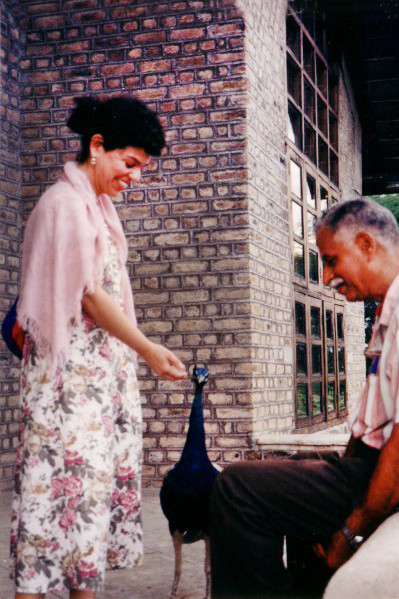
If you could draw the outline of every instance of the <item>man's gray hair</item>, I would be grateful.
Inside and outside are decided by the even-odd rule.
[[[392,212],[369,198],[360,197],[355,199],[344,201],[336,204],[325,211],[317,220],[315,224],[315,231],[317,234],[322,227],[329,227],[335,234],[342,226],[349,227],[371,229],[380,235],[384,240],[399,243],[399,230],[397,222]]]

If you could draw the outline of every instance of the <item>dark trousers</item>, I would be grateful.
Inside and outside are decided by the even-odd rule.
[[[300,590],[293,591],[293,580],[300,578],[303,557],[303,576],[307,576],[306,563],[312,553],[311,545],[316,542],[327,543],[332,534],[342,527],[345,520],[364,495],[378,457],[378,452],[360,443],[353,457],[340,457],[336,454],[317,459],[254,461],[235,464],[226,468],[217,478],[211,500],[211,534],[212,598],[238,599],[242,597],[263,598],[294,596],[299,598]],[[314,558],[316,564],[311,566],[316,579],[326,568],[323,562]],[[283,562],[283,537],[287,537],[288,559],[288,569]],[[290,546],[295,549],[290,560]]]

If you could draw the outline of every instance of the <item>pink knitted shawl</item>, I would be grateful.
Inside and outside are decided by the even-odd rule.
[[[120,253],[122,278],[121,283],[123,307],[127,315],[135,322],[135,317],[132,292],[126,267],[127,245],[117,212],[110,198],[104,194],[98,197],[84,171],[74,161],[65,164],[63,176],[44,193],[28,219],[24,238],[20,295],[17,310],[18,322],[31,335],[39,351],[48,357],[52,366],[64,362],[68,355],[68,344],[73,322],[80,322],[82,314],[81,302],[84,293],[94,291],[97,284],[101,285],[106,247],[106,223]]]

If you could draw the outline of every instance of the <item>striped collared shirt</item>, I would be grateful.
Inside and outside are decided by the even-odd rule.
[[[380,312],[375,321],[372,334],[367,353],[374,358],[356,410],[349,416],[349,422],[353,436],[361,438],[364,443],[378,449],[385,445],[391,435],[394,424],[399,423],[399,274],[391,284],[386,295]]]

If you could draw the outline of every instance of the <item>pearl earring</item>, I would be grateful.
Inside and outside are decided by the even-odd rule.
[[[91,157],[90,160],[90,164],[93,166],[95,166],[97,161],[96,157]]]

